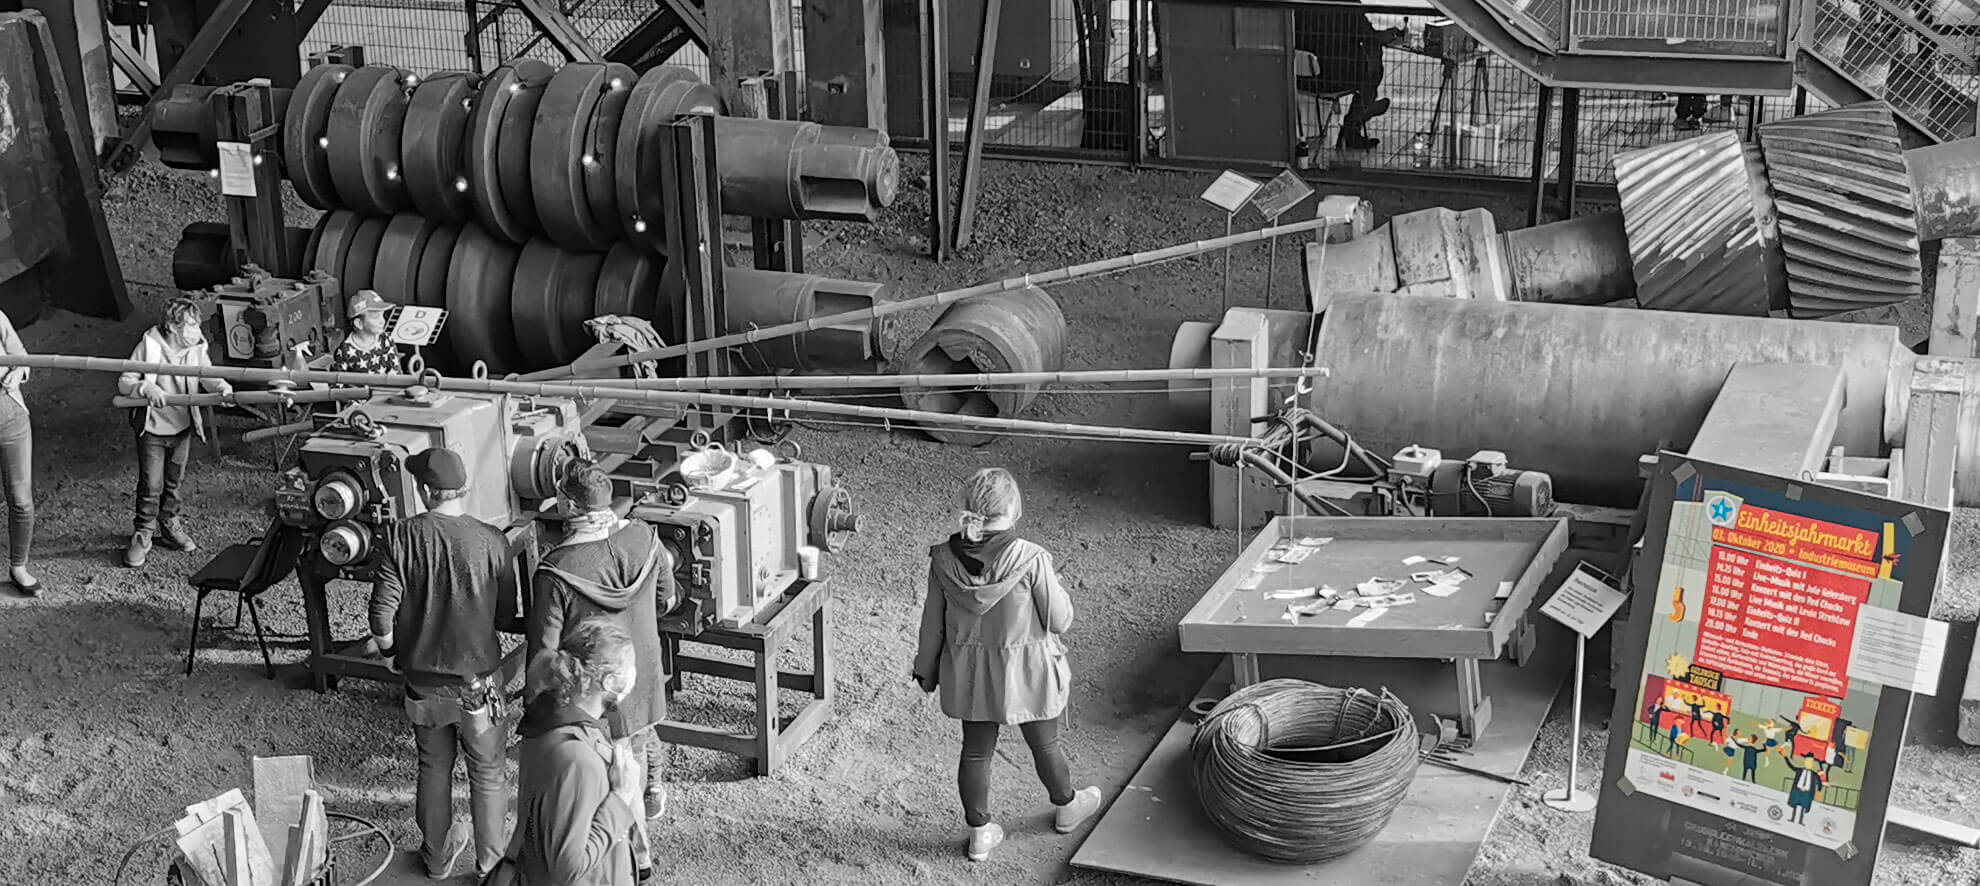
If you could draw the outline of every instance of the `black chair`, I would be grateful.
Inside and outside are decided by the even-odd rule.
[[[258,596],[279,582],[294,569],[305,542],[304,533],[272,519],[268,527],[260,537],[227,547],[188,579],[197,592],[186,662],[186,674],[191,675],[197,649],[204,603],[210,593],[223,592],[237,594],[237,606],[232,631],[240,628],[241,612],[244,607],[251,618],[267,678],[274,679],[274,669],[258,611]]]

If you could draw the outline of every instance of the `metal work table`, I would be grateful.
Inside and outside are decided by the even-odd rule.
[[[683,722],[669,718],[654,727],[661,741],[722,751],[751,760],[758,776],[774,775],[791,752],[801,745],[832,715],[835,656],[830,610],[833,595],[829,580],[799,580],[777,600],[763,607],[752,622],[734,627],[710,626],[688,639],[663,630],[662,638],[666,646],[669,699],[681,688],[683,675],[690,673],[751,684],[755,707],[749,731],[743,732]],[[812,629],[810,673],[781,671],[779,658],[807,622]],[[748,664],[682,653],[682,642],[708,644],[745,652],[751,657]],[[807,696],[796,716],[784,721],[779,714],[778,689],[789,689]]]
[[[1479,662],[1497,659],[1522,634],[1532,631],[1525,618],[1529,607],[1569,541],[1566,518],[1362,518],[1278,517],[1269,522],[1178,625],[1182,651],[1229,654],[1235,687],[1259,681],[1259,655],[1388,657],[1453,660],[1456,671],[1461,735],[1475,741],[1490,722],[1490,701],[1479,678]],[[1368,609],[1331,609],[1290,622],[1282,618],[1288,606],[1313,602],[1268,599],[1270,591],[1329,586],[1351,597],[1355,586],[1376,576],[1406,581],[1396,593],[1414,593],[1415,603],[1391,608],[1374,622],[1352,627],[1347,622]],[[1410,556],[1461,558],[1455,565],[1472,574],[1455,593],[1441,598],[1424,593],[1423,584],[1407,581],[1410,573],[1444,568],[1432,562],[1409,566],[1402,561]],[[1270,563],[1270,551],[1281,542],[1314,537],[1334,539],[1300,563],[1280,565],[1249,591],[1238,587],[1254,566]]]

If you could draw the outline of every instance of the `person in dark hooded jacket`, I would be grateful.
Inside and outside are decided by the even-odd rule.
[[[635,867],[629,839],[640,819],[635,809],[642,760],[621,752],[608,735],[605,713],[635,690],[636,653],[627,632],[605,618],[585,619],[562,637],[562,646],[545,651],[531,662],[529,684],[536,693],[527,706],[519,728],[521,736],[516,830],[507,854],[522,886],[633,886]]]
[[[565,635],[582,620],[594,616],[608,619],[626,631],[637,654],[637,675],[633,688],[606,718],[611,736],[628,754],[643,760],[641,822],[663,815],[666,799],[663,766],[665,750],[652,727],[665,718],[666,704],[663,652],[657,625],[661,597],[672,596],[672,562],[650,524],[622,519],[614,511],[611,479],[596,463],[581,459],[570,466],[558,491],[568,516],[562,542],[545,554],[532,580],[532,600],[526,632],[531,661],[543,652],[559,648]],[[644,823],[632,842],[640,869],[651,869]]]
[[[963,486],[959,532],[931,549],[931,564],[913,676],[925,692],[938,692],[944,714],[963,721],[958,783],[970,835],[968,858],[982,861],[1004,838],[1004,830],[991,819],[989,773],[1002,725],[1017,725],[1030,748],[1037,773],[1056,809],[1055,830],[1070,834],[1101,806],[1098,787],[1074,789],[1060,736],[1071,680],[1062,637],[1074,617],[1070,597],[1060,583],[1049,552],[1017,536],[1014,527],[1023,510],[1015,478],[999,467],[976,472]]]

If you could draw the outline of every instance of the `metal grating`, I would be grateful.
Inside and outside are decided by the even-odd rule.
[[[1784,31],[1783,11],[1793,5],[1771,0],[1596,0],[1578,0],[1572,5],[1571,35],[1578,40],[1654,40],[1677,44],[1688,42],[1778,44]],[[1672,51],[1684,51],[1675,45]]]
[[[1815,21],[1810,39],[1803,45],[1807,51],[1875,97],[1888,102],[1894,111],[1942,142],[1975,134],[1975,55],[1970,36],[1963,40],[1944,33],[1891,0],[1815,0]]]

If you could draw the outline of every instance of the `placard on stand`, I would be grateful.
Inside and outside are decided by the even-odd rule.
[[[1226,237],[1232,236],[1235,216],[1263,185],[1259,182],[1228,168],[1200,195],[1200,199],[1224,211],[1226,215]],[[1228,244],[1223,251],[1223,269],[1222,296],[1223,310],[1228,312],[1230,305],[1231,252]]]

